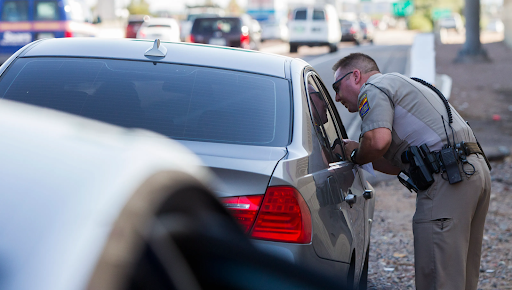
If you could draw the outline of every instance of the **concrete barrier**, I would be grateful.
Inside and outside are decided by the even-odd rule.
[[[435,37],[433,33],[422,33],[416,35],[411,48],[409,62],[410,66],[408,71],[410,77],[414,77],[422,79],[436,86],[448,100],[450,97],[452,84],[452,80],[450,76],[443,74],[436,74],[435,57]]]

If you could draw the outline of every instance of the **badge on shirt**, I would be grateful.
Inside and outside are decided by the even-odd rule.
[[[359,104],[359,113],[362,119],[368,112],[369,112],[370,108],[367,98],[366,92],[362,98],[361,102]]]

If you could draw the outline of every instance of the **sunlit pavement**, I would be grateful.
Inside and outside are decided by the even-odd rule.
[[[292,57],[297,57],[301,58],[306,56],[319,55],[329,53],[329,49],[327,46],[319,47],[314,47],[300,46],[297,53],[289,53],[289,44],[278,40],[263,41],[260,51],[264,52],[284,55]],[[363,42],[360,46],[381,45],[412,45],[415,36],[418,32],[417,31],[403,30],[394,30],[390,29],[385,31],[376,31],[373,45],[368,42]],[[352,42],[340,42],[338,45],[338,49],[348,48],[357,46]]]

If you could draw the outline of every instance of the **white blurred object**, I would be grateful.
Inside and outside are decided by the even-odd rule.
[[[490,20],[486,28],[488,31],[497,32],[503,32],[504,30],[504,24],[501,19],[493,19],[491,20]]]
[[[419,78],[431,84],[435,84],[435,74],[436,76],[435,64],[434,34],[430,33],[422,33],[416,35],[410,52],[410,76]]]
[[[167,41],[180,42],[180,28],[178,23],[175,19],[171,18],[151,18],[146,21],[144,21],[137,33],[137,38],[142,39],[160,39],[163,41]]]

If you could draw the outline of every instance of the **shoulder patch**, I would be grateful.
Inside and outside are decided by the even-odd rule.
[[[359,113],[361,118],[362,118],[369,112],[370,108],[367,98],[366,92],[362,97],[362,98],[359,104]]]

